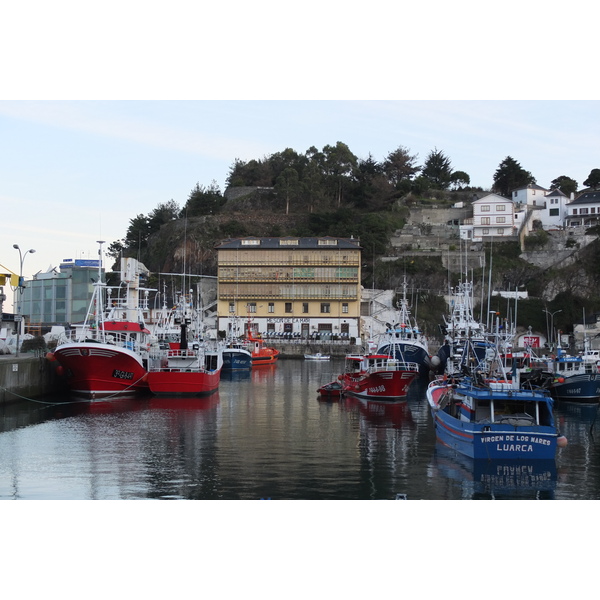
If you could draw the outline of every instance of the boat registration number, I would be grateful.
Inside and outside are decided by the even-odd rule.
[[[113,372],[112,376],[115,378],[129,380],[133,379],[134,373],[132,372],[127,372],[116,369]]]

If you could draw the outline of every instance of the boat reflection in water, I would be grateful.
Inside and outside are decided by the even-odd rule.
[[[148,408],[152,409],[186,411],[198,411],[212,409],[218,406],[220,399],[218,389],[208,394],[197,396],[183,396],[179,395],[169,396],[164,395],[151,397],[148,402]]]
[[[385,428],[390,426],[394,429],[406,428],[410,428],[414,425],[409,405],[405,400],[393,401],[376,401],[357,398],[350,396],[344,396],[343,401],[347,409],[353,408],[357,408],[360,414],[371,426]]]
[[[431,475],[452,480],[461,484],[462,499],[554,499],[557,481],[557,469],[555,460],[497,460],[473,459],[437,443],[431,466]]]

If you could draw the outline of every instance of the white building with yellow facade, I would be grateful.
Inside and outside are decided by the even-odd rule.
[[[361,272],[361,248],[357,239],[329,237],[247,237],[226,240],[216,246],[218,261],[218,330],[227,334],[244,333],[249,327],[266,337],[280,337],[284,339],[345,339],[358,338],[360,330]]]

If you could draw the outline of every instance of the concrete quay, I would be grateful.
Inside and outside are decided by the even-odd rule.
[[[304,358],[304,354],[314,354],[319,353],[329,355],[333,358],[342,358],[348,354],[359,354],[365,351],[363,346],[344,342],[312,342],[308,343],[300,340],[296,341],[274,341],[264,340],[265,346],[270,346],[275,348],[280,351],[279,359],[291,359]]]
[[[17,355],[0,355],[0,405],[19,401],[25,399],[47,396],[64,390],[64,381],[56,374],[56,364],[49,361],[45,358],[45,354],[21,353]]]

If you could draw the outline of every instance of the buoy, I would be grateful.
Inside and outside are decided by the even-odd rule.
[[[64,375],[64,368],[62,365],[58,365],[56,369],[56,374],[60,376]]]
[[[54,353],[50,352],[46,353],[46,359],[51,362],[55,361],[56,359]]]
[[[564,377],[559,377],[558,379],[558,383],[564,383],[565,380]]]
[[[561,435],[557,438],[557,444],[559,448],[563,448],[567,446],[568,442],[567,438],[565,436]]]

